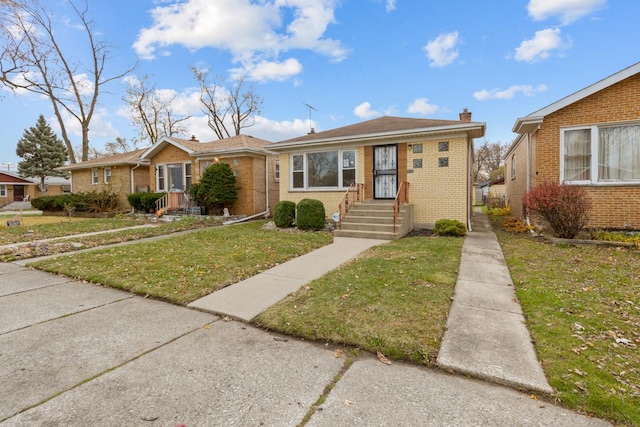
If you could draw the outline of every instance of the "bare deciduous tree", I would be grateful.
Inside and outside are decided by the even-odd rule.
[[[113,155],[117,154],[124,153],[134,150],[136,148],[136,144],[134,143],[132,148],[126,139],[127,138],[116,137],[114,141],[109,142],[105,143],[105,150],[107,155]]]
[[[148,140],[151,144],[155,144],[161,136],[177,136],[185,133],[184,122],[192,116],[179,114],[175,111],[174,104],[177,95],[172,92],[161,92],[157,90],[155,84],[151,83],[149,76],[145,75],[142,79],[130,78],[126,96],[122,99],[128,103],[131,111],[131,120],[134,127],[138,130],[141,142]]]
[[[501,167],[502,158],[508,147],[499,142],[490,142],[486,140],[482,140],[475,148],[475,157],[474,161],[475,165],[475,177],[476,182],[488,179],[494,175]]]
[[[231,82],[226,82],[220,76],[210,77],[209,71],[191,67],[194,76],[200,86],[200,99],[203,111],[208,117],[208,125],[216,134],[219,139],[240,135],[243,128],[252,127],[255,123],[255,116],[260,114],[260,109],[263,102],[262,98],[254,92],[253,87],[245,88],[245,78],[241,77]]]
[[[110,51],[107,43],[96,40],[93,20],[88,16],[88,5],[85,0],[79,8],[73,0],[66,0],[79,22],[78,26],[82,33],[88,58],[79,58],[82,49],[65,47],[56,30],[56,25],[61,24],[53,21],[54,14],[44,6],[40,0],[1,0],[0,5],[0,82],[17,93],[21,91],[29,91],[46,97],[50,100],[61,131],[62,138],[68,150],[70,163],[76,163],[78,153],[83,161],[87,160],[90,152],[89,139],[89,128],[102,87],[112,81],[120,78],[129,73],[133,68],[109,77],[104,76],[105,67],[110,59]],[[67,116],[77,121],[81,129],[82,139],[79,153],[74,152],[65,120]]]

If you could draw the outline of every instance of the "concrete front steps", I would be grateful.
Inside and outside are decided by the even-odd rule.
[[[398,223],[394,233],[393,216],[393,202],[379,201],[370,201],[372,202],[358,203],[352,206],[342,221],[341,228],[334,231],[334,236],[341,237],[352,237],[385,240],[395,240],[407,234],[413,227],[413,205],[407,204],[403,205],[399,214]]]

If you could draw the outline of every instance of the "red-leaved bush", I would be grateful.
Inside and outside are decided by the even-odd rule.
[[[523,196],[522,202],[525,209],[537,214],[549,223],[556,237],[570,239],[576,236],[579,231],[588,223],[588,213],[591,207],[590,201],[586,198],[586,192],[580,187],[574,185],[560,184],[552,182],[543,182],[535,187]]]

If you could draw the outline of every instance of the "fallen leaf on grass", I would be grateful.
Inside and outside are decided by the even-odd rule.
[[[336,351],[335,349],[334,356],[336,358],[341,358],[343,355],[343,350],[341,349],[337,349]]]
[[[383,363],[383,364],[390,365],[393,363],[385,357],[382,353],[378,351],[377,353],[377,357],[379,361]]]

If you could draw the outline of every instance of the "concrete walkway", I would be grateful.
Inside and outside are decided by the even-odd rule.
[[[590,418],[506,387],[397,361],[389,366],[363,351],[351,362],[337,355],[335,347],[263,331],[239,321],[224,321],[218,316],[27,268],[9,262],[0,264],[0,426],[237,426],[300,426],[307,420],[306,426],[396,425],[401,426],[519,426],[590,427],[611,426],[602,420]]]
[[[245,321],[249,321],[266,309],[278,302],[307,283],[321,276],[354,258],[359,254],[373,246],[389,242],[385,240],[335,237],[333,243],[286,262],[240,282],[208,295],[189,304],[188,307]]]
[[[463,247],[461,261],[453,301],[448,318],[444,337],[437,360],[438,365],[444,369],[511,386],[550,394],[554,391],[547,381],[537,358],[513,284],[501,248],[485,214],[475,211],[472,224],[473,231],[467,234]]]

